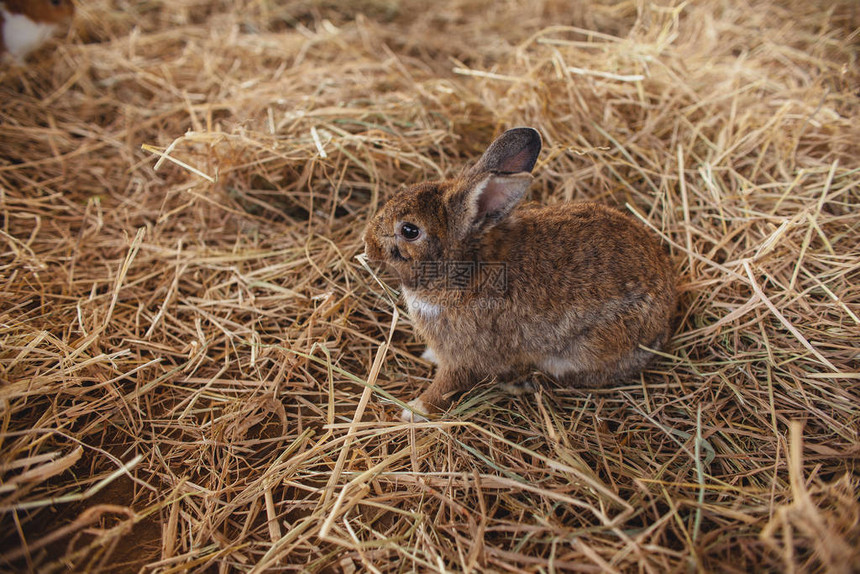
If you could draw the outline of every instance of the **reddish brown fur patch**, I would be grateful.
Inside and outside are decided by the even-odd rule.
[[[3,0],[8,12],[19,14],[23,14],[27,16],[35,22],[54,23],[62,23],[70,21],[74,14],[74,6],[71,0],[60,0],[59,5],[55,5],[49,0]]]

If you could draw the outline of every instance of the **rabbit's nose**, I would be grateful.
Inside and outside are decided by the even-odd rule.
[[[398,261],[407,261],[406,257],[404,257],[400,251],[397,246],[392,246],[390,249],[390,255],[393,260]]]

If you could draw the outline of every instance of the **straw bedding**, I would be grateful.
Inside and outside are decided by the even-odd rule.
[[[202,571],[852,572],[860,562],[860,414],[860,79],[856,2],[704,0],[684,3],[442,0],[431,7],[413,0],[310,1],[222,0],[82,1],[70,35],[35,55],[25,68],[4,66],[0,72],[0,511],[3,570]],[[400,304],[374,278],[396,287],[391,277],[356,260],[368,216],[404,184],[453,174],[507,126],[538,127],[546,140],[530,198],[545,204],[590,199],[618,206],[650,225],[672,250],[683,298],[675,337],[637,384],[597,391],[558,388],[536,372],[537,392],[512,398],[488,384],[463,396],[444,420],[417,425],[397,421],[398,406],[426,386],[432,373]]]

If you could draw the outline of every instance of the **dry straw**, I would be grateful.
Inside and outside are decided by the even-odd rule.
[[[234,571],[851,572],[860,564],[860,318],[860,84],[857,3],[754,0],[547,2],[360,0],[354,3],[199,0],[147,1],[81,1],[73,31],[21,67],[0,68],[0,564],[4,570],[188,572]],[[407,318],[360,261],[362,227],[385,199],[406,183],[452,174],[504,128],[534,125],[546,139],[531,197],[541,203],[593,199],[624,207],[665,239],[678,265],[683,303],[673,343],[635,385],[595,392],[556,388],[538,373],[538,392],[514,399],[487,385],[465,395],[443,421],[410,425],[396,421],[397,406],[420,392],[431,373]]]

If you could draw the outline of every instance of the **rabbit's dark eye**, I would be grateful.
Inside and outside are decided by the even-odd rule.
[[[62,4],[62,0],[51,0],[51,2],[50,2],[53,6],[58,7]]]
[[[400,223],[399,229],[399,233],[402,237],[408,241],[412,241],[417,240],[421,233],[420,227],[408,222]]]

